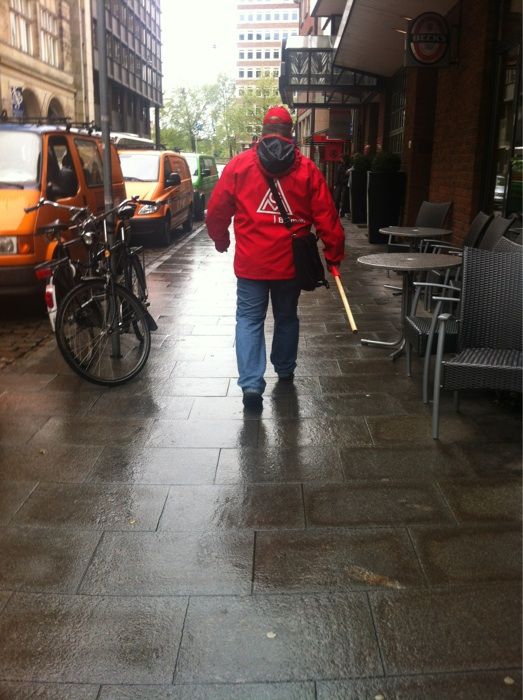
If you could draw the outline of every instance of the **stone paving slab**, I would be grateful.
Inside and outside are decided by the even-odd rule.
[[[0,700],[37,697],[53,700],[322,700],[429,699],[488,700],[521,697],[521,410],[514,398],[488,392],[464,392],[456,414],[449,394],[442,397],[441,440],[430,437],[430,409],[420,401],[421,362],[414,357],[412,378],[405,375],[404,359],[392,363],[387,350],[362,346],[359,337],[393,337],[399,332],[399,299],[383,288],[387,274],[358,265],[354,258],[370,251],[365,230],[344,222],[350,235],[342,275],[362,334],[351,334],[335,288],[301,295],[302,331],[295,382],[280,384],[269,363],[263,414],[243,413],[234,353],[235,289],[231,255],[219,256],[202,229],[160,256],[150,270],[151,310],[160,325],[143,373],[125,386],[108,389],[85,382],[66,366],[51,339],[12,359],[0,376]],[[269,313],[266,336],[269,341],[273,323]]]

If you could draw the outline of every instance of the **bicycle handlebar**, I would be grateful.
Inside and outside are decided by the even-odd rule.
[[[152,205],[156,205],[157,201],[141,199],[136,195],[121,202],[116,206],[96,216],[90,212],[89,208],[63,204],[50,200],[44,198],[40,198],[36,205],[23,208],[26,213],[32,212],[37,210],[43,206],[49,205],[62,210],[72,212],[71,223],[76,222],[79,218],[84,217],[83,221],[80,222],[80,226],[95,225],[106,219],[119,210],[123,206],[129,204]]]

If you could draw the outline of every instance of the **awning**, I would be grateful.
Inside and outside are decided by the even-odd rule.
[[[435,12],[444,16],[457,4],[456,0],[342,0],[345,8],[337,37],[334,46],[334,62],[349,69],[387,77],[394,75],[404,64],[405,39],[408,21],[425,12]],[[318,0],[316,11],[324,12],[330,1],[333,5],[336,0]]]
[[[292,107],[325,107],[338,105],[357,106],[367,99],[381,87],[379,78],[340,67],[334,65],[333,38],[328,36],[312,36],[292,36],[283,42],[279,89],[283,102]]]

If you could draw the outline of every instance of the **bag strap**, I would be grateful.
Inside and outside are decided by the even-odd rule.
[[[289,216],[287,211],[284,206],[281,196],[278,190],[274,178],[267,177],[268,184],[272,194],[276,202],[285,226],[290,230],[292,224]]]

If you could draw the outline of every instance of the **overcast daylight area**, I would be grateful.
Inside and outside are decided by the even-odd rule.
[[[162,24],[163,91],[167,94],[175,87],[191,87],[213,82],[221,72],[234,77],[236,46],[236,22],[235,11],[237,3],[233,0],[195,0],[184,2],[177,0],[161,0]]]

